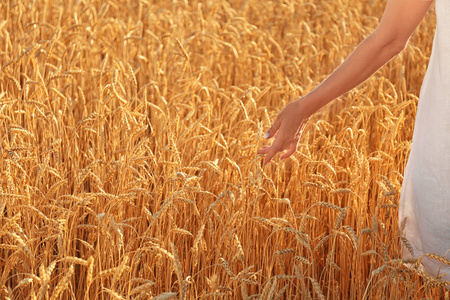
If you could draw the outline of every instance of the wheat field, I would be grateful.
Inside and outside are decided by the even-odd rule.
[[[435,22],[434,12],[430,12],[409,43],[405,51],[359,87],[331,103],[311,117],[300,141],[299,151],[286,161],[275,160],[265,168],[255,151],[268,143],[262,137],[282,107],[315,87],[378,25],[386,0],[283,0],[265,1],[249,0],[185,1],[115,0],[6,0],[0,2],[0,135],[1,139],[0,224],[0,299],[440,299],[450,299],[441,282],[419,270],[420,260],[401,260],[401,225],[396,213],[405,165],[409,153],[420,86],[430,54]]]

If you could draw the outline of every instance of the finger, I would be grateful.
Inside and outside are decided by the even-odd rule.
[[[264,166],[268,165],[274,156],[276,155],[277,151],[274,151],[272,148],[272,150],[268,152],[265,158],[264,165]]]
[[[264,146],[263,148],[257,151],[257,155],[267,155],[271,150],[271,146]]]
[[[281,156],[281,160],[283,160],[289,157],[294,153],[296,152],[297,148],[297,141],[296,141],[292,143],[287,152],[286,152]]]
[[[272,145],[272,146],[265,150],[266,152],[266,156],[264,165],[267,165],[277,153],[283,150],[282,145],[282,143],[280,139],[276,139]]]
[[[278,116],[277,116],[273,124],[269,129],[264,136],[264,138],[268,139],[273,137],[275,135],[279,128],[281,123],[281,118]]]
[[[260,152],[265,150],[270,147],[269,145],[265,145],[259,150],[258,151],[258,154],[265,154],[263,153],[259,153]]]
[[[268,150],[269,147],[267,146],[257,151],[258,156],[259,155],[263,155],[267,154]]]

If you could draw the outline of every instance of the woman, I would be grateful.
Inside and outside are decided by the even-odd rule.
[[[403,251],[404,257],[419,257],[428,253],[434,253],[450,259],[450,221],[450,81],[450,17],[450,0],[436,0],[437,27],[428,69],[421,89],[410,155],[407,164],[400,198],[399,221],[406,219],[405,236],[413,248],[413,254],[404,247]],[[258,153],[265,155],[265,164],[269,163],[277,153],[287,150],[280,158],[285,159],[294,154],[303,127],[310,116],[329,102],[357,86],[404,49],[412,33],[427,13],[433,1],[423,0],[388,0],[383,17],[375,31],[361,43],[347,59],[325,80],[315,89],[305,96],[287,105],[279,114],[266,134],[265,138],[276,137],[272,145],[263,147]],[[444,280],[450,280],[450,266],[428,257],[423,257],[422,263],[428,273],[434,276],[445,273]]]

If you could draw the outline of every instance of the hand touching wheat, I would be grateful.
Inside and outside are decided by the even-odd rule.
[[[267,165],[277,153],[282,151],[287,150],[281,157],[282,160],[287,158],[296,152],[298,142],[300,138],[303,129],[308,120],[311,115],[311,111],[308,107],[308,105],[304,99],[302,98],[290,103],[282,109],[276,118],[273,124],[264,136],[267,139],[274,137],[276,135],[274,142],[269,146],[265,146],[256,153],[266,155],[264,164]]]

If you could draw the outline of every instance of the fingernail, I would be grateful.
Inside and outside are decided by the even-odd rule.
[[[265,133],[263,137],[266,139],[269,137],[269,133],[267,133],[269,132]]]

